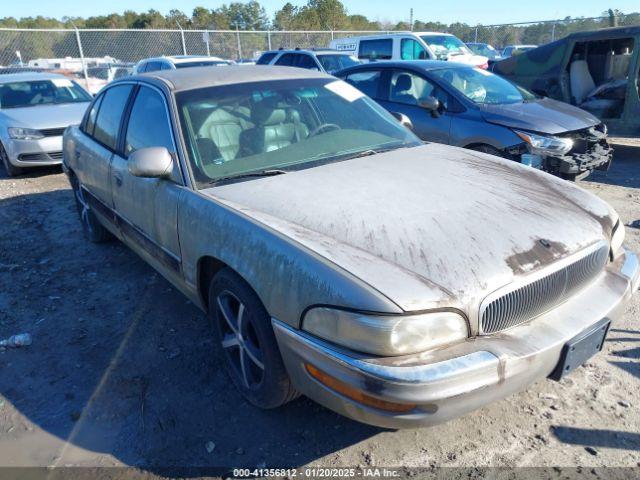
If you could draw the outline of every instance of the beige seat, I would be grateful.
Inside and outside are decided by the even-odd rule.
[[[233,109],[229,108],[219,108],[212,112],[202,125],[198,132],[198,138],[211,139],[217,148],[225,162],[234,159],[237,155],[240,149],[240,137],[242,132],[254,126],[248,119],[248,108],[238,107]]]

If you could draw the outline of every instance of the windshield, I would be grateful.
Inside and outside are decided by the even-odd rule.
[[[43,80],[0,83],[0,109],[19,108],[50,104],[60,104],[86,102],[91,101],[92,97],[76,83],[66,78],[56,78]]]
[[[502,57],[500,55],[493,46],[486,44],[466,44],[471,50],[474,54],[485,56],[492,60]]]
[[[229,65],[229,62],[225,61],[210,61],[205,60],[201,61],[186,62],[178,63],[174,64],[177,69],[183,68],[198,67],[206,66]]]
[[[345,82],[323,78],[248,83],[199,89],[178,93],[176,97],[181,125],[186,142],[191,167],[199,189],[227,177],[267,171],[304,168],[369,152],[421,145],[420,141],[376,103]]]
[[[477,104],[508,104],[519,103],[532,100],[536,98],[534,94],[522,88],[517,86],[501,77],[482,69],[474,68],[456,67],[458,68],[444,68],[431,71],[431,74],[445,82],[461,93],[470,100]]]
[[[449,56],[464,55],[471,54],[471,52],[465,44],[458,38],[452,35],[425,35],[420,37],[426,43],[439,59],[447,58]]]
[[[332,73],[336,72],[343,69],[360,63],[356,57],[349,55],[328,55],[317,55],[317,57],[323,67],[327,72]]]

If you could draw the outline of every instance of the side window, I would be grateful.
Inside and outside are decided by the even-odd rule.
[[[429,58],[426,50],[420,43],[413,39],[409,38],[402,38],[401,41],[401,60],[410,60],[425,59]]]
[[[104,94],[101,107],[98,113],[93,136],[96,140],[114,151],[117,144],[117,136],[122,116],[129,96],[133,87],[132,85],[119,85],[108,89]]]
[[[295,64],[296,67],[312,70],[319,70],[318,66],[312,56],[305,54],[298,54],[297,57],[298,57]]]
[[[390,84],[390,88],[389,101],[392,102],[411,105],[418,105],[422,99],[434,95],[436,89],[434,85],[422,77],[407,71],[397,71],[393,73]]]
[[[95,123],[98,112],[103,99],[106,94],[102,94],[97,98],[96,98],[86,116],[85,122],[82,127],[82,131],[88,135],[92,136],[94,132]]]
[[[387,60],[392,59],[393,39],[389,38],[390,39],[362,40],[360,41],[358,57],[362,59],[377,60]]]
[[[381,78],[381,70],[367,70],[350,74],[346,79],[346,81],[362,92],[372,98],[377,98],[378,89]]]
[[[256,64],[259,65],[266,65],[270,63],[271,61],[277,54],[276,52],[267,52],[269,53],[265,53],[257,60]]]
[[[172,69],[168,62],[161,62],[160,64],[161,70],[168,70]]]
[[[293,54],[283,54],[275,63],[275,65],[285,66],[289,66],[293,65],[295,59],[295,55]]]
[[[137,69],[137,73],[142,73],[146,72],[146,70],[148,66],[148,62],[142,62]]]
[[[170,122],[168,117],[164,99],[159,93],[148,87],[141,87],[136,96],[131,112],[126,132],[125,147],[125,157],[134,151],[142,148],[151,147],[159,147],[164,146],[171,152],[175,152],[175,148],[173,144]]]

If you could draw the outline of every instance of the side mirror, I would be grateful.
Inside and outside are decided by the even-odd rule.
[[[430,111],[432,116],[436,117],[440,115],[440,110],[442,105],[438,99],[432,96],[429,96],[419,101],[419,106],[426,110]]]
[[[128,159],[128,169],[131,174],[138,177],[149,178],[164,178],[171,175],[173,168],[173,159],[168,150],[164,147],[150,147],[140,149],[133,152]]]
[[[427,56],[427,52],[423,50],[419,52],[418,59],[420,60],[424,60],[428,58]]]
[[[413,131],[413,125],[409,117],[402,113],[398,112],[390,112],[392,116],[393,116],[397,119],[400,124],[412,131]]]

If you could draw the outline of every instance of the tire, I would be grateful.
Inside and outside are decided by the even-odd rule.
[[[481,145],[475,145],[467,148],[472,150],[492,155],[503,158],[510,159],[505,153],[489,145],[483,144]]]
[[[86,237],[93,243],[102,243],[112,239],[112,235],[100,222],[85,199],[84,190],[80,187],[80,183],[74,175],[70,172],[70,181],[74,195],[75,202]]]
[[[10,161],[5,149],[4,147],[0,142],[0,157],[6,172],[9,177],[12,177],[20,175],[24,173],[24,169],[19,167],[14,166]]]
[[[269,314],[252,288],[240,277],[229,269],[222,269],[212,280],[209,290],[209,317],[214,327],[217,347],[224,360],[226,371],[237,389],[251,404],[263,409],[276,408],[296,398],[299,394],[293,387],[287,373],[280,354]]]

